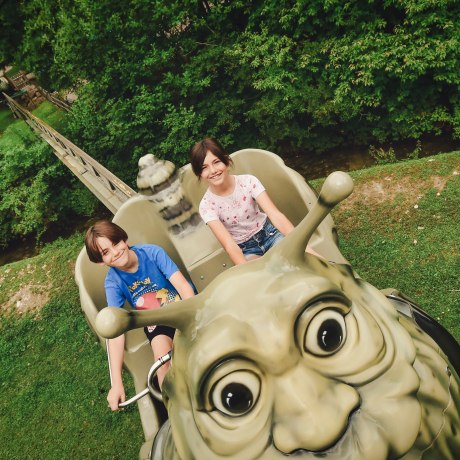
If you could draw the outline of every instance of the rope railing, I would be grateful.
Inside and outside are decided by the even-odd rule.
[[[90,156],[51,127],[18,104],[15,100],[4,93],[3,94],[10,108],[16,117],[22,119],[44,140],[52,147],[54,153],[103,204],[114,214],[124,202],[133,196],[138,195],[135,191]]]

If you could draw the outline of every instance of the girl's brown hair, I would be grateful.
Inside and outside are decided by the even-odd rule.
[[[202,171],[203,164],[207,153],[209,151],[215,155],[221,161],[227,166],[231,165],[233,163],[231,158],[222,146],[216,139],[212,138],[206,138],[196,143],[191,149],[190,152],[190,161],[192,169],[195,175],[200,179]]]
[[[106,220],[101,220],[90,227],[87,231],[85,238],[85,244],[87,253],[90,260],[95,263],[99,263],[103,262],[102,256],[97,243],[97,237],[107,237],[113,244],[117,244],[121,241],[127,241],[128,237],[127,233],[123,229],[113,222]]]

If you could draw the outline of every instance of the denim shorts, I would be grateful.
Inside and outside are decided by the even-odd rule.
[[[266,253],[269,249],[277,243],[284,238],[284,235],[275,228],[268,218],[267,218],[261,230],[254,235],[248,240],[242,243],[238,244],[242,251],[245,256],[253,255],[257,255],[261,256]]]

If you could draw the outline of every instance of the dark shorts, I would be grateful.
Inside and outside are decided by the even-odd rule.
[[[150,343],[153,339],[153,338],[159,335],[165,335],[173,339],[175,333],[175,329],[168,326],[158,325],[151,331],[148,330],[152,327],[144,327],[144,332]]]

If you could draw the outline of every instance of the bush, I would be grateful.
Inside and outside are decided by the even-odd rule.
[[[45,231],[52,226],[57,230],[65,229],[69,221],[73,222],[76,215],[90,215],[95,209],[96,201],[58,160],[48,145],[34,135],[24,121],[16,121],[6,129],[0,141],[0,247],[7,247],[13,240],[26,237],[35,237],[38,241]]]

